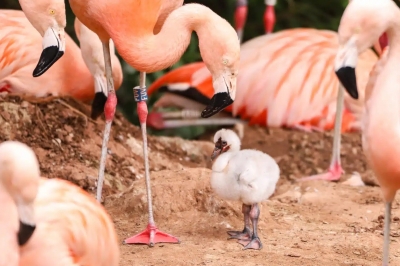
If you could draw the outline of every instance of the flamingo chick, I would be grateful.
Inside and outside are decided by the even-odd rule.
[[[267,199],[274,193],[276,185],[280,175],[280,168],[273,158],[263,152],[255,150],[240,150],[241,143],[239,138],[234,131],[227,129],[220,129],[214,136],[215,148],[210,158],[215,161],[212,167],[211,184],[212,189],[221,197],[230,200],[237,200],[242,202],[242,211],[244,215],[244,229],[241,231],[228,231],[230,238],[237,239],[239,243],[243,245],[245,249],[262,249],[262,244],[257,232],[257,226],[260,213],[259,203]],[[250,230],[250,219],[253,227],[253,234]]]
[[[396,71],[400,57],[400,48],[399,44],[400,36],[400,10],[392,0],[352,0],[345,10],[341,19],[338,31],[339,35],[340,45],[335,61],[335,70],[339,79],[347,91],[354,99],[358,99],[358,91],[355,70],[358,55],[367,49],[382,33],[386,32],[389,43],[389,48],[383,51],[383,55],[371,72],[366,91],[365,110],[362,128],[362,145],[368,163],[375,174],[382,190],[385,204],[384,240],[383,249],[383,266],[389,265],[389,254],[391,207],[397,191],[400,187],[400,166],[396,159],[400,156],[400,77]]]
[[[117,266],[119,262],[119,244],[113,223],[109,216],[101,205],[90,195],[80,188],[65,180],[40,178],[39,164],[35,155],[31,148],[22,143],[14,141],[7,141],[0,144],[0,197],[2,211],[0,215],[0,247],[2,251],[0,258],[0,266],[23,266],[84,265]]]

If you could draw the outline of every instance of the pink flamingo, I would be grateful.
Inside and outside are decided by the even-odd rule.
[[[1,234],[0,243],[3,254],[0,258],[0,266],[33,266],[80,265],[118,266],[119,262],[119,245],[117,235],[112,220],[101,205],[90,195],[79,187],[65,180],[40,178],[40,173],[38,161],[32,149],[22,143],[14,141],[7,141],[0,144],[0,196],[3,210],[0,215],[0,230]]]
[[[24,95],[28,98],[41,98],[49,95],[54,97],[63,96],[69,96],[77,100],[85,102],[93,100],[92,107],[92,119],[97,117],[102,113],[101,102],[99,109],[99,92],[106,93],[105,86],[105,82],[98,76],[104,76],[104,63],[103,56],[96,60],[92,60],[95,56],[97,48],[101,48],[101,42],[94,33],[87,29],[81,35],[78,27],[76,27],[78,39],[80,39],[81,50],[70,37],[66,34],[65,39],[68,46],[64,56],[49,70],[47,75],[32,77],[31,72],[39,59],[39,55],[42,50],[40,43],[41,37],[39,33],[35,31],[22,11],[12,10],[0,10],[0,48],[3,52],[0,55],[0,92],[8,92],[14,94],[20,94]],[[113,76],[116,90],[122,84],[122,70],[118,59],[113,52]],[[37,101],[45,101],[47,98],[41,99],[31,99]],[[96,71],[91,74],[89,70],[93,69]],[[103,63],[103,69],[99,64]]]
[[[399,19],[400,11],[393,0],[352,0],[343,13],[338,30],[339,34],[340,45],[335,62],[335,68],[337,76],[347,91],[354,99],[358,99],[359,95],[356,80],[355,68],[358,55],[367,49],[382,33],[386,32],[389,43],[389,48],[384,50],[383,55],[372,72],[367,87],[365,103],[365,109],[362,130],[362,146],[369,165],[374,172],[382,190],[385,206],[384,227],[383,266],[389,265],[390,224],[391,220],[391,206],[397,191],[400,187],[400,167],[396,159],[400,156],[400,133],[399,129],[400,113],[400,92],[399,88],[400,80],[396,71],[400,57],[400,24]]]
[[[235,97],[240,47],[239,41],[235,32],[228,22],[217,15],[205,6],[197,4],[189,4],[182,6],[183,0],[168,1],[164,0],[121,0],[112,2],[93,0],[86,1],[70,0],[70,4],[73,11],[82,23],[98,35],[103,45],[108,92],[108,96],[105,106],[106,125],[104,134],[97,191],[97,200],[101,201],[101,194],[104,177],[104,172],[108,140],[117,101],[111,76],[111,69],[109,39],[113,40],[120,55],[133,67],[141,71],[140,86],[135,88],[134,92],[140,122],[142,128],[146,183],[149,209],[149,222],[147,228],[142,232],[126,240],[125,243],[147,243],[151,246],[158,242],[167,242],[178,243],[179,239],[159,231],[155,225],[152,212],[151,193],[148,163],[146,129],[147,111],[147,94],[145,86],[145,72],[152,72],[161,70],[176,63],[189,44],[192,30],[198,34],[201,54],[206,64],[213,76],[215,93],[210,104],[202,113],[202,117],[209,117],[217,113],[232,103]],[[136,15],[131,15],[133,10]]]

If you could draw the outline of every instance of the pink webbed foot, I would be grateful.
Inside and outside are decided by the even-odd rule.
[[[304,181],[319,180],[334,181],[338,181],[344,172],[340,164],[339,163],[335,163],[329,168],[328,172],[322,174],[314,175],[306,177],[300,178],[299,181]]]
[[[260,237],[252,237],[251,239],[247,240],[240,240],[237,242],[244,246],[243,250],[249,249],[253,249],[258,250],[262,249],[262,244],[259,238]]]
[[[233,239],[246,240],[250,241],[251,237],[251,233],[249,228],[247,227],[245,227],[243,231],[227,231],[230,237],[227,239]]]
[[[163,232],[159,230],[158,229],[155,225],[149,224],[148,225],[145,230],[140,233],[133,236],[124,240],[124,244],[146,244],[152,247],[154,244],[159,243],[175,243],[179,244],[180,240],[174,236],[171,235]]]

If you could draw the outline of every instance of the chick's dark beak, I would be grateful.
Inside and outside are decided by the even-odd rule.
[[[336,71],[336,74],[339,80],[343,86],[350,95],[353,98],[358,100],[359,96],[357,88],[356,77],[355,68],[347,66],[343,67],[342,67]]]
[[[223,150],[217,147],[216,146],[212,153],[211,158],[212,162],[218,155],[220,155],[222,151]]]

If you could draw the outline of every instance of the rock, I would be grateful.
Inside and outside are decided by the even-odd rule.
[[[366,186],[365,185],[362,179],[360,174],[358,172],[354,172],[352,176],[341,184],[346,185],[357,187],[364,186]]]

